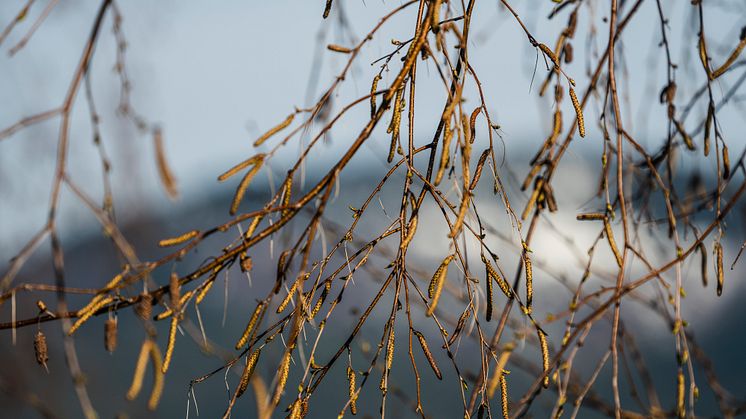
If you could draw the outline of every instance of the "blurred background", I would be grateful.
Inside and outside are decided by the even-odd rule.
[[[294,110],[313,105],[347,63],[347,56],[326,50],[327,43],[349,46],[363,38],[382,16],[402,2],[371,0],[340,3],[327,20],[321,20],[324,1],[222,2],[138,1],[117,2],[126,48],[118,41],[111,14],[106,16],[91,65],[89,82],[100,119],[101,140],[110,161],[114,213],[121,230],[135,247],[141,260],[155,260],[168,254],[156,242],[192,229],[206,229],[229,221],[228,208],[238,179],[218,184],[217,175],[256,152],[251,142]],[[237,353],[232,348],[257,300],[272,286],[278,254],[297,239],[300,221],[253,250],[254,269],[248,276],[235,268],[217,283],[198,313],[189,309],[160,406],[155,413],[146,410],[149,374],[141,397],[131,403],[124,399],[144,333],[131,309],[119,313],[120,348],[111,355],[103,349],[103,318],[93,318],[77,335],[75,342],[91,399],[101,417],[137,417],[222,416],[241,368],[215,375],[188,392],[189,381],[216,369]],[[492,118],[500,125],[497,147],[502,178],[514,207],[522,209],[528,195],[519,189],[530,159],[550,131],[554,99],[537,95],[548,69],[508,11],[494,1],[476,3],[470,47],[470,62],[480,76]],[[595,200],[603,141],[597,126],[602,101],[597,98],[587,110],[588,137],[573,142],[554,179],[560,211],[542,218],[534,245],[537,319],[565,310],[587,261],[586,252],[598,234],[598,225],[575,222],[577,212],[600,210]],[[25,47],[12,55],[7,52],[20,41],[48,3],[34,4],[25,20],[0,44],[0,129],[62,103],[100,2],[77,0],[57,3]],[[0,271],[6,272],[11,259],[46,222],[55,161],[59,117],[0,139]],[[5,417],[79,417],[81,413],[65,363],[60,324],[52,322],[41,325],[50,342],[49,373],[35,363],[32,342],[36,327],[0,331],[0,403]],[[720,383],[741,401],[746,398],[743,321],[745,314],[742,264],[727,272],[726,292],[718,298],[712,285],[702,287],[698,264],[686,263],[682,272],[687,295],[681,308],[692,332],[712,361]],[[665,107],[654,99],[666,81],[657,7],[648,0],[618,47],[624,63],[619,74],[626,127],[652,152],[666,138]],[[99,287],[120,270],[118,257],[93,214],[65,189],[58,219],[69,287]],[[674,404],[676,357],[670,326],[651,309],[652,286],[625,301],[622,315],[649,367],[664,407]],[[390,141],[381,125],[345,170],[322,235],[329,244],[337,243],[353,219],[349,206],[358,208],[390,167],[385,160]],[[72,112],[68,175],[96,202],[103,200],[104,178],[83,89]],[[393,51],[391,39],[410,39],[416,7],[392,19],[364,50],[332,101],[332,113],[369,91],[377,59]],[[369,269],[356,273],[337,316],[327,329],[321,353],[333,352],[345,339],[385,277],[384,270],[395,248],[382,246]],[[689,2],[664,2],[675,61],[680,63],[678,96],[687,98],[702,85],[697,68],[696,26]],[[336,161],[369,118],[367,105],[351,111],[311,154],[302,187],[307,189]],[[607,2],[590,2],[580,16],[575,62],[563,68],[583,86],[588,77],[587,59],[598,56],[606,41]],[[424,285],[448,248],[447,230],[436,205],[423,207],[422,220],[410,254]],[[435,351],[445,377],[437,382],[419,357],[427,417],[461,417],[460,386],[444,352]],[[489,182],[475,194],[504,266],[516,267],[519,240]],[[722,0],[705,17],[714,52],[727,55],[746,18],[746,2]],[[416,136],[429,143],[444,97],[436,70],[425,64],[419,68]],[[242,209],[257,209],[274,192],[302,148],[291,142],[256,179]],[[356,244],[377,236],[398,208],[404,176],[397,171],[356,233]],[[393,378],[396,387],[386,404],[391,417],[414,417],[413,379],[405,346],[397,348]],[[546,19],[554,3],[547,1],[515,2],[516,10],[536,38],[551,46],[567,18]],[[519,334],[528,324],[509,325],[521,343],[511,379],[511,396],[520,398],[540,365],[537,348]],[[321,388],[309,417],[335,417],[347,401],[344,365],[338,365]],[[745,94],[736,92],[718,117],[733,157],[744,150]],[[138,128],[138,121],[161,127],[166,155],[178,184],[179,198],[170,201],[159,182],[152,133]],[[573,366],[580,377],[589,377],[609,341],[609,321],[600,322]],[[54,283],[49,245],[44,242],[13,283]],[[354,343],[364,354],[375,350],[393,298],[388,293]],[[184,274],[236,239],[237,230],[212,237],[171,269]],[[711,183],[716,160],[681,153],[677,174],[684,190],[695,175]],[[21,293],[0,305],[0,322],[10,322],[14,306],[18,318],[34,317],[39,293]],[[725,255],[729,266],[745,237],[741,205],[726,220]],[[464,376],[473,378],[479,371],[476,340],[464,337],[455,351]],[[379,417],[380,396],[375,375],[359,402],[363,417]],[[720,417],[714,397],[704,384],[706,373],[696,370],[702,393],[696,409],[704,417]],[[650,230],[650,259],[658,264],[670,259],[674,249]],[[744,72],[740,68],[715,84],[719,99],[741,83]],[[12,21],[26,1],[0,1],[0,26]],[[556,394],[544,392],[531,412],[536,418],[549,415]],[[235,417],[254,417],[254,399],[248,393],[234,408]],[[611,372],[607,365],[593,390],[609,401]],[[438,330],[424,319],[423,310],[413,314],[418,328],[435,341]],[[617,272],[610,251],[601,249],[599,272]],[[606,416],[590,399],[580,417]],[[550,341],[559,344],[565,324],[548,326]],[[158,323],[160,347],[164,348],[169,322]],[[89,297],[72,295],[68,301],[73,308],[84,305]],[[455,297],[442,303],[458,315],[461,306]],[[281,354],[268,352],[263,366],[276,365]],[[590,280],[588,290],[606,284],[604,275]],[[153,275],[158,285],[168,283],[168,271]],[[394,63],[382,82],[390,82],[398,67]],[[635,397],[625,391],[623,402],[635,407]],[[40,296],[52,304],[53,292]],[[201,326],[212,349],[207,352]],[[316,334],[309,327],[308,345]],[[396,333],[406,336],[405,324]]]

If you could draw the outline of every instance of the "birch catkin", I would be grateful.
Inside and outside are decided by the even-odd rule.
[[[291,124],[294,118],[295,114],[291,113],[287,118],[277,125],[272,128],[261,136],[254,142],[253,146],[257,147],[261,146],[264,142]]]
[[[439,380],[442,380],[442,374],[429,348],[425,338],[420,331],[413,331],[416,336],[424,354],[431,368]]]
[[[575,111],[578,125],[578,132],[581,137],[585,137],[585,130],[583,112],[576,94],[573,88],[570,86],[569,92],[572,104]]]
[[[347,367],[348,389],[349,403],[350,407],[350,411],[352,415],[357,415],[357,407],[356,402],[357,398],[356,391],[356,375],[354,370],[349,366]]]
[[[247,343],[250,336],[254,330],[257,324],[260,317],[263,313],[266,305],[264,302],[260,302],[254,310],[246,327],[243,333],[235,345],[235,349],[238,350],[242,347]]]
[[[40,330],[38,330],[34,338],[34,345],[35,357],[38,364],[42,366],[48,371],[47,363],[48,359],[48,348],[45,334]]]
[[[260,355],[262,350],[257,349],[248,357],[238,386],[236,392],[236,398],[241,397],[247,388],[256,366]]]
[[[428,290],[428,295],[431,301],[426,313],[429,318],[433,313],[438,303],[447,272],[448,266],[453,259],[454,255],[448,255],[439,266],[435,272],[430,282]]]

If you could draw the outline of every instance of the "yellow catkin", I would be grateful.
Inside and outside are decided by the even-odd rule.
[[[531,195],[521,216],[521,220],[526,220],[530,214],[534,207],[538,199],[543,188],[544,182],[543,177],[539,176],[535,182],[533,191]]]
[[[740,41],[730,55],[724,64],[712,72],[712,79],[714,80],[727,71],[736,60],[746,46],[746,29],[743,29],[741,35],[742,35]]]
[[[532,263],[529,254],[530,251],[527,246],[525,242],[523,244],[524,251],[523,252],[523,257],[524,267],[526,279],[526,306],[525,310],[528,315],[532,312],[533,288],[533,276]]]
[[[607,240],[611,250],[614,256],[619,267],[621,268],[623,264],[622,256],[616,244],[611,226],[608,217],[604,217],[604,229]]]
[[[395,344],[395,339],[394,326],[392,321],[389,325],[388,339],[387,344],[385,356],[385,362],[384,369],[379,387],[379,389],[385,393],[387,390],[387,380],[391,367],[393,363]]]
[[[677,391],[676,395],[677,405],[677,414],[679,418],[683,418],[686,416],[685,401],[685,379],[683,371],[679,370],[677,374]]]
[[[289,409],[289,413],[286,419],[300,419],[304,416],[303,411],[303,402],[301,399],[297,399],[290,405]]]
[[[512,342],[508,342],[504,347],[498,358],[493,374],[488,383],[487,390],[488,397],[492,398],[499,383],[503,374],[504,369],[515,347],[515,346]]]
[[[442,378],[442,374],[429,348],[426,340],[423,334],[418,331],[414,331],[415,334],[418,340],[424,354],[433,371],[438,379],[441,380]]]
[[[450,128],[450,116],[444,119],[443,132],[443,138],[441,154],[439,165],[434,182],[436,186],[440,184],[444,175],[450,159],[450,144],[453,134]]]
[[[247,240],[252,237],[258,226],[263,219],[264,217],[261,215],[254,217],[247,230],[244,234],[244,236]]]
[[[253,312],[245,329],[243,333],[235,345],[235,349],[238,350],[242,347],[247,343],[250,336],[254,330],[261,315],[262,314],[266,304],[264,302],[260,302],[257,306]]]
[[[352,52],[352,49],[335,44],[329,44],[328,46],[327,44],[327,49],[331,51],[341,53],[348,54]]]
[[[488,280],[495,280],[503,293],[509,298],[513,297],[512,296],[512,291],[508,284],[505,280],[496,270],[486,258],[483,254],[482,257],[482,261],[486,267]]]
[[[400,248],[403,249],[407,248],[410,243],[415,235],[418,223],[418,216],[413,216],[410,221],[406,229],[406,233],[402,239],[401,243]]]
[[[330,291],[331,287],[331,281],[326,281],[324,288],[322,292],[314,306],[311,311],[310,315],[309,320],[314,318],[318,313],[322,307]]]
[[[82,314],[72,326],[68,332],[68,335],[73,335],[77,329],[94,315],[98,311],[105,306],[113,301],[115,299],[111,296],[104,297],[90,308],[89,310]]]
[[[376,104],[376,94],[378,83],[381,79],[381,75],[376,75],[372,82],[370,93],[370,100],[371,120],[375,117],[377,107]]]
[[[579,221],[605,220],[603,219],[607,216],[603,213],[583,213],[585,214],[580,214],[575,217]]]
[[[288,291],[287,295],[285,297],[281,302],[278,307],[276,311],[278,314],[285,310],[285,309],[289,304],[301,280],[298,278],[291,286]]]
[[[175,313],[181,313],[180,309],[176,310],[169,308],[163,312],[158,314],[155,318],[156,321],[160,321],[170,317]],[[183,307],[188,299],[194,294],[194,290],[190,290],[179,298],[177,306],[179,307]]]
[[[468,210],[470,199],[470,194],[467,186],[467,189],[464,189],[462,194],[460,206],[457,215],[456,219],[453,224],[450,232],[448,236],[449,238],[453,238],[457,236],[461,230],[466,214]]]
[[[239,398],[245,392],[256,367],[261,351],[260,349],[257,349],[248,357],[238,386],[236,392],[236,398]]]
[[[192,230],[177,237],[160,240],[157,246],[162,247],[166,247],[178,245],[182,243],[186,242],[192,239],[198,235],[200,231]]]
[[[124,277],[129,271],[129,266],[127,266],[124,271],[118,274],[114,277],[100,290],[98,294],[93,297],[89,303],[78,311],[78,315],[81,316],[89,311],[103,299],[105,298],[105,295],[103,294],[112,290],[119,284]]]
[[[104,338],[105,348],[109,353],[113,353],[116,349],[117,346],[118,322],[116,318],[111,318],[106,320],[105,325],[105,329]]]
[[[393,160],[400,136],[400,129],[402,116],[402,112],[404,109],[405,104],[404,99],[404,85],[399,89],[397,90],[394,101],[392,119],[387,131],[387,132],[392,134],[390,147],[387,162],[391,163]]]
[[[90,300],[88,304],[87,304],[79,310],[78,311],[78,315],[81,316],[85,315],[87,313],[101,301],[106,296],[103,294],[100,294],[96,295]]]
[[[385,361],[385,371],[388,373],[392,366],[394,357],[395,341],[395,334],[393,322],[390,326],[389,335],[386,352]]]
[[[150,348],[153,344],[150,339],[146,339],[143,343],[137,360],[134,372],[133,380],[129,389],[125,396],[129,400],[134,400],[139,393],[142,387],[146,366],[147,366],[148,356],[150,352]]]
[[[356,402],[357,398],[356,389],[356,376],[355,372],[352,368],[348,366],[347,368],[348,388],[350,411],[352,415],[357,415],[357,406]]]
[[[284,184],[283,194],[280,206],[285,207],[289,206],[292,195],[293,177],[291,172],[288,177]],[[285,209],[280,213],[284,217],[292,211],[289,209]]]
[[[215,277],[211,276],[203,285],[197,294],[195,298],[195,303],[198,305],[202,302],[215,283]]]
[[[261,162],[264,158],[265,154],[258,154],[251,157],[232,167],[227,171],[222,174],[218,177],[218,181],[222,182],[233,176],[245,168],[256,164]]]
[[[585,137],[585,130],[583,113],[577,96],[573,88],[570,86],[569,92],[572,104],[576,114],[578,126],[578,132],[581,137]]]
[[[165,381],[164,373],[162,371],[162,360],[161,353],[157,345],[153,344],[150,347],[150,356],[153,367],[154,383],[148,403],[148,409],[152,411],[156,409],[158,405],[163,392]]]
[[[709,66],[707,54],[706,50],[706,46],[704,37],[704,33],[700,33],[698,45],[699,55],[702,64],[708,76],[708,78],[712,79],[712,73]]]
[[[490,149],[488,148],[483,151],[478,161],[475,171],[474,176],[469,187],[469,190],[472,191],[475,189],[481,177],[481,176],[485,162],[490,153]]]
[[[277,125],[272,128],[261,136],[254,142],[253,146],[257,147],[261,146],[264,142],[291,124],[294,118],[295,114],[291,113],[287,118]]]
[[[723,257],[723,250],[722,246],[719,242],[715,242],[714,247],[715,247],[716,265],[717,289],[717,295],[720,296],[722,295],[724,280]]]
[[[507,382],[506,377],[507,371],[503,371],[500,376],[501,398],[501,406],[504,419],[510,419],[509,410],[509,403],[507,391]]]
[[[542,359],[542,368],[545,375],[543,382],[544,388],[548,388],[550,380],[549,379],[549,354],[548,345],[545,333],[537,326],[536,328],[539,341]]]
[[[169,367],[172,357],[175,345],[176,334],[178,327],[178,316],[173,316],[171,319],[168,340],[165,357],[163,363],[161,370],[165,375]]]
[[[230,215],[235,215],[246,191],[251,182],[262,166],[262,162],[260,161],[250,169],[242,179],[235,192],[230,208]]]
[[[43,367],[48,370],[47,363],[48,359],[48,348],[45,334],[40,330],[38,330],[34,338],[34,346],[35,356],[37,363]]]
[[[273,396],[272,403],[275,407],[278,404],[282,395],[288,379],[290,367],[291,356],[291,352],[288,350],[285,354],[278,368],[277,377],[277,384]]]
[[[433,33],[437,34],[440,29],[440,11],[442,4],[442,0],[435,0],[431,3],[431,7],[433,11],[431,17],[431,28]]]
[[[426,313],[428,317],[432,315],[438,303],[440,297],[447,273],[448,266],[453,259],[455,255],[447,255],[435,272],[430,282],[428,290],[428,295],[431,301]]]
[[[157,169],[160,179],[169,198],[173,200],[177,198],[179,194],[178,191],[175,177],[167,162],[164,149],[162,131],[160,128],[156,127],[153,132],[153,139],[155,148]]]

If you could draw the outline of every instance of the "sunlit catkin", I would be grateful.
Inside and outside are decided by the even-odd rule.
[[[503,370],[500,376],[501,400],[501,404],[502,412],[504,419],[510,419],[509,410],[509,401],[508,396],[506,375],[508,374],[508,371]]]
[[[116,349],[117,345],[118,323],[117,318],[111,318],[106,320],[104,329],[104,338],[105,348],[109,353],[113,353]]]
[[[438,379],[442,381],[442,374],[429,348],[426,340],[423,334],[418,331],[413,331],[416,336],[424,354],[431,368]]]
[[[533,276],[532,263],[529,255],[530,251],[526,243],[523,241],[523,258],[525,274],[526,290],[526,306],[525,310],[528,315],[532,312],[533,290]]]
[[[355,372],[352,368],[348,366],[347,368],[348,388],[348,395],[349,399],[350,411],[352,415],[357,415],[357,406],[356,402],[357,398],[356,389],[356,376]]]
[[[371,120],[375,117],[377,107],[376,104],[376,94],[378,83],[381,79],[381,75],[376,75],[372,82],[370,93],[370,102]]]
[[[623,262],[622,255],[620,253],[613,235],[613,231],[610,223],[608,217],[604,217],[604,227],[605,235],[607,239],[608,243],[617,263],[618,267],[622,268]]]
[[[441,156],[438,168],[434,182],[436,186],[440,184],[444,175],[450,159],[450,143],[453,136],[450,126],[450,116],[444,120],[443,129],[443,138],[442,143]]]
[[[254,142],[253,146],[258,147],[262,145],[265,141],[273,136],[291,124],[294,118],[295,114],[291,113],[287,118],[277,125],[273,127],[262,135]]]
[[[503,293],[509,298],[513,297],[512,296],[512,291],[507,282],[496,270],[486,258],[484,255],[481,255],[482,261],[486,268],[488,280],[495,280]]]
[[[257,348],[247,359],[246,364],[242,373],[240,381],[236,391],[236,398],[240,398],[247,388],[256,366],[261,352],[261,350]]]
[[[155,149],[157,167],[160,180],[168,196],[171,200],[178,198],[178,191],[175,177],[167,162],[164,149],[162,131],[158,126],[153,131],[153,138]]]
[[[232,167],[218,177],[218,181],[222,182],[226,180],[239,172],[245,168],[250,166],[255,165],[263,160],[265,155],[263,154],[258,154],[251,157]]]
[[[230,215],[235,215],[238,209],[247,189],[251,182],[262,166],[262,161],[259,161],[245,174],[237,188],[230,206]]]
[[[290,205],[291,195],[292,197],[293,178],[292,173],[289,173],[288,177],[284,185],[281,203],[279,204],[283,207],[287,207]],[[289,214],[292,210],[288,208],[284,209],[281,213],[283,217]]]
[[[35,357],[38,364],[42,366],[48,371],[47,363],[49,358],[48,357],[48,348],[45,334],[40,330],[38,330],[34,338],[34,345]]]
[[[274,394],[273,393],[272,403],[275,407],[278,404],[283,393],[288,379],[290,366],[291,356],[291,352],[289,349],[284,355],[278,368],[277,377],[277,383]]]
[[[438,303],[440,297],[447,273],[448,266],[453,259],[454,255],[450,254],[444,259],[435,272],[430,282],[428,289],[428,295],[431,301],[426,313],[429,318],[432,315]]]
[[[281,302],[277,308],[276,312],[281,313],[288,306],[292,299],[295,292],[301,281],[300,276],[291,286],[288,290],[288,292],[284,299]]]
[[[136,364],[134,372],[133,380],[129,389],[125,396],[129,400],[134,400],[141,390],[144,378],[145,370],[147,365],[148,357],[150,353],[150,348],[153,343],[150,339],[146,339],[141,346],[140,352]]]
[[[549,388],[549,354],[548,345],[545,333],[537,326],[536,328],[539,341],[542,358],[542,368],[545,375],[543,380],[543,384],[544,388]]]
[[[585,130],[583,113],[577,96],[573,88],[570,86],[569,92],[572,104],[576,114],[578,126],[578,132],[581,137],[585,137]]]
[[[178,328],[178,324],[179,316],[172,316],[170,326],[166,352],[161,371],[165,374],[169,367],[172,358],[175,345],[176,333]]]
[[[150,397],[148,403],[148,409],[152,411],[156,409],[162,395],[165,382],[165,378],[162,369],[162,359],[160,350],[156,344],[152,344],[149,349],[151,362],[152,361],[154,382]]]
[[[188,232],[181,235],[177,237],[164,239],[158,242],[158,247],[166,247],[178,245],[188,241],[192,239],[198,235],[200,231],[192,230]]]
[[[677,390],[676,394],[677,406],[677,416],[682,419],[686,417],[685,400],[685,378],[682,370],[680,368],[677,374]]]
[[[260,317],[263,312],[266,305],[264,302],[260,302],[257,306],[253,312],[245,329],[243,333],[235,345],[235,349],[238,350],[242,347],[247,343],[250,336],[254,330],[257,324]]]
[[[69,336],[73,335],[78,329],[83,324],[88,320],[98,311],[105,306],[113,301],[113,297],[111,296],[104,297],[90,308],[90,309],[81,315],[77,320],[71,327],[68,332]]]
[[[502,349],[495,366],[494,371],[492,376],[488,382],[487,389],[488,398],[492,398],[497,387],[500,382],[506,365],[515,347],[515,344],[509,341]]]
[[[469,190],[472,191],[475,189],[480,179],[486,160],[490,153],[490,149],[488,148],[483,151],[478,161],[475,171],[474,176],[469,187]]]

